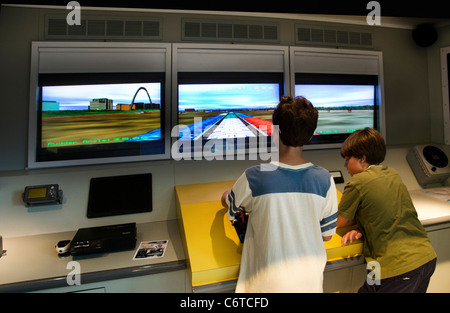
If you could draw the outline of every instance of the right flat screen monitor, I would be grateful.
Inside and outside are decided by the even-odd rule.
[[[334,144],[341,143],[352,133],[359,129],[363,129],[367,127],[379,129],[379,102],[377,98],[378,82],[378,75],[330,74],[302,73],[296,73],[295,78],[295,97],[302,96],[308,99],[319,112],[319,116],[317,128],[309,144]]]

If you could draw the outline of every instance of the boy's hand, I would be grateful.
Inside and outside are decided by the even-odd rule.
[[[226,198],[230,192],[230,190],[226,190],[223,194],[221,198],[221,202],[223,206],[223,207],[228,209],[228,204],[226,202]]]
[[[341,244],[341,246],[345,246],[349,240],[350,243],[352,243],[354,239],[355,240],[359,239],[362,237],[362,233],[358,230],[352,230],[348,232],[342,237]]]

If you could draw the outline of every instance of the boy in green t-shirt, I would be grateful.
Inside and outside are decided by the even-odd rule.
[[[385,159],[386,147],[382,135],[374,129],[367,128],[354,133],[346,139],[341,149],[341,155],[345,160],[345,165],[352,178],[346,186],[339,204],[337,227],[342,227],[357,224],[359,228],[346,233],[342,239],[343,246],[355,239],[364,238],[364,248],[363,252],[367,263],[375,261],[379,268],[378,277],[370,276],[376,280],[367,279],[358,292],[426,292],[430,278],[434,271],[436,264],[436,254],[426,233],[418,218],[408,191],[397,172],[389,167],[380,164]]]

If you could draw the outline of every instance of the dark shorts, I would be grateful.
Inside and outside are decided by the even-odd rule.
[[[427,263],[409,272],[396,276],[380,280],[380,285],[369,285],[366,281],[362,287],[357,291],[360,293],[425,293],[427,290],[431,276],[434,272],[436,265],[436,258]]]

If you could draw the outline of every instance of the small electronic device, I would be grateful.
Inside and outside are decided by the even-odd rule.
[[[87,228],[80,228],[75,235],[70,245],[70,252],[72,256],[81,255],[112,252],[129,250],[135,248],[137,237],[136,223],[128,223],[124,224],[111,225]]]
[[[344,179],[341,171],[339,170],[335,170],[337,171],[330,171],[330,173],[332,176],[334,180],[335,184],[344,183]]]
[[[71,240],[62,240],[57,243],[55,247],[57,252],[61,255],[61,254],[65,254],[69,252],[69,251]]]
[[[33,206],[43,205],[60,204],[62,203],[63,192],[59,188],[59,184],[51,184],[47,185],[26,186],[23,195],[23,200],[28,207]]]
[[[235,215],[233,222],[232,220],[232,225],[233,225],[238,235],[240,242],[243,243],[245,238],[248,221],[249,213],[242,209],[238,209],[238,210]]]
[[[448,155],[450,154],[447,147],[440,145],[417,145],[407,154],[407,160],[419,184],[424,188],[432,184],[443,183],[450,175],[450,168]]]

